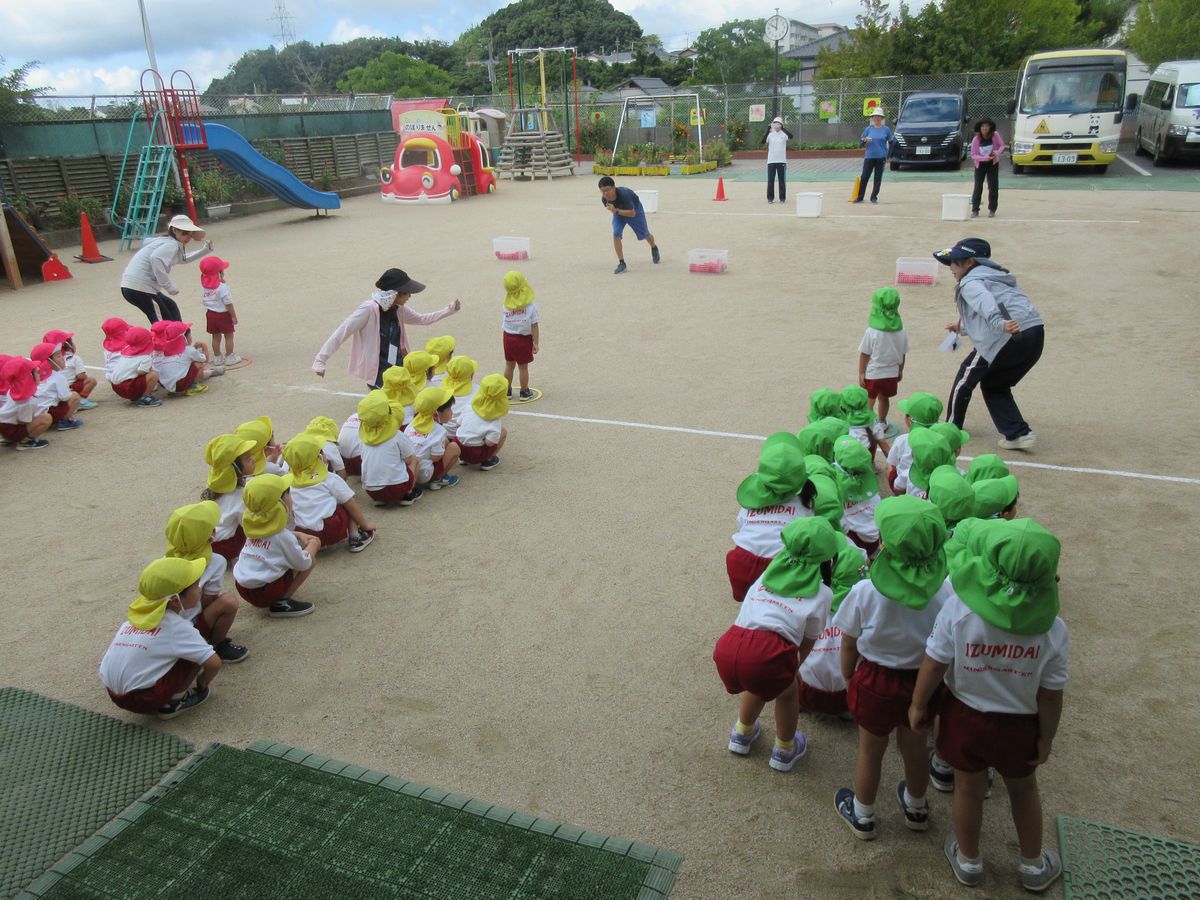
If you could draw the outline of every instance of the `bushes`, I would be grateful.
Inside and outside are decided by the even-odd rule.
[[[58,213],[64,227],[68,227],[79,224],[81,214],[86,213],[90,222],[97,223],[104,223],[102,204],[100,200],[94,197],[81,195],[73,189],[64,194],[59,194],[57,199]]]

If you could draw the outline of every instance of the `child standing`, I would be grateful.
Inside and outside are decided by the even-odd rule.
[[[452,394],[440,388],[426,388],[418,394],[414,403],[415,416],[404,432],[414,448],[418,463],[417,484],[436,490],[457,485],[460,480],[459,476],[451,474],[459,459],[460,449],[456,443],[450,441],[443,424],[449,420],[454,400]]]
[[[834,799],[837,811],[857,838],[871,841],[876,835],[875,805],[883,758],[894,730],[906,775],[895,792],[909,830],[927,831],[930,816],[925,796],[929,778],[925,739],[909,727],[909,708],[928,637],[935,619],[953,593],[948,581],[944,550],[946,529],[940,512],[930,503],[910,497],[893,497],[880,502],[876,512],[883,548],[872,564],[869,578],[852,587],[833,619],[842,634],[841,658],[849,708],[859,726],[859,747],[853,788],[839,788]]]
[[[938,754],[954,767],[954,827],[945,840],[944,851],[958,882],[976,886],[983,878],[980,836],[988,766],[1000,773],[1008,791],[1021,854],[1019,876],[1025,889],[1041,893],[1063,874],[1059,854],[1043,847],[1042,808],[1035,770],[1048,760],[1061,715],[1064,689],[1068,678],[1068,632],[1059,612],[1057,573],[1060,545],[1055,536],[1030,519],[986,523],[972,531],[966,558],[950,574],[955,593],[943,608],[928,639],[909,714],[910,728],[926,730],[936,690],[943,680],[950,693],[939,707]]]
[[[799,712],[798,670],[825,626],[832,599],[830,562],[838,551],[838,535],[826,519],[810,516],[797,519],[782,530],[782,549],[747,593],[734,624],[718,641],[712,657],[728,694],[742,694],[738,717],[729,737],[728,750],[739,755],[748,755],[762,728],[757,718],[766,704],[774,701],[776,735],[769,766],[778,771],[789,772],[807,750],[805,737],[797,728]]]
[[[533,399],[533,393],[529,388],[528,367],[539,350],[539,318],[537,305],[533,302],[535,295],[522,273],[514,270],[505,274],[503,281],[505,291],[503,329],[503,350],[506,363],[504,376],[511,386],[515,367],[519,372],[520,384],[519,399],[523,401]]]
[[[318,538],[322,549],[346,540],[352,553],[361,552],[375,537],[375,527],[367,520],[355,499],[353,490],[338,475],[331,473],[321,455],[322,439],[302,433],[287,442],[282,455],[293,479],[291,493],[295,530]],[[352,521],[355,529],[349,528]]]
[[[234,333],[238,321],[230,290],[225,280],[225,273],[230,264],[217,256],[207,256],[199,262],[202,288],[202,301],[206,311],[206,330],[212,339],[213,364],[219,366],[233,366],[242,362],[242,358],[234,352]]]
[[[244,513],[243,489],[247,479],[254,474],[254,440],[234,434],[224,434],[214,438],[206,445],[205,460],[210,467],[206,488],[201,495],[201,499],[214,501],[220,509],[220,516],[213,530],[212,549],[230,564],[236,561],[246,540],[241,521]]]
[[[50,443],[39,436],[52,426],[53,419],[48,411],[39,411],[36,396],[39,366],[31,360],[21,357],[10,357],[3,364],[0,374],[0,437],[7,443],[13,444],[18,451],[46,448]]]
[[[899,313],[900,297],[895,288],[887,287],[876,290],[872,297],[868,325],[859,348],[859,385],[867,390],[869,402],[875,405],[878,424],[875,429],[876,437],[882,440],[891,438],[887,417],[890,411],[891,398],[896,395],[903,373],[909,342]]]
[[[641,201],[632,189],[616,186],[614,180],[609,176],[604,176],[599,179],[598,186],[602,196],[602,204],[612,215],[612,229],[613,243],[618,262],[613,274],[622,274],[627,268],[624,258],[622,236],[626,226],[631,227],[637,239],[647,241],[651,249],[652,262],[657,265],[661,259],[660,251],[649,228]]]
[[[382,390],[373,390],[359,402],[357,409],[358,433],[361,440],[361,482],[368,494],[380,507],[392,504],[409,507],[422,496],[423,490],[417,486],[418,462],[415,449],[404,433],[390,407],[387,396]]]
[[[478,464],[483,472],[497,467],[501,461],[498,454],[505,444],[507,431],[500,422],[509,413],[509,383],[502,375],[494,374],[484,377],[468,408],[464,410],[454,439],[461,449],[460,459],[463,464]]]
[[[88,398],[97,385],[97,380],[89,374],[81,357],[77,354],[72,332],[53,330],[43,336],[43,342],[58,345],[61,350],[63,358],[62,372],[69,382],[69,389],[80,396],[78,408],[84,410],[95,408],[98,404]]]
[[[314,570],[321,539],[307,534],[297,534],[287,526],[292,511],[290,494],[292,475],[261,474],[249,480],[243,492],[246,510],[242,518],[246,542],[233,569],[235,585],[242,598],[255,607],[267,609],[270,617],[298,617],[310,614],[314,608],[312,603],[296,600],[291,597],[308,579]]]
[[[118,357],[114,359],[110,370],[105,372],[115,394],[141,407],[159,407],[162,401],[152,395],[159,382],[159,376],[153,366],[153,336],[147,328],[129,327],[124,333]]]
[[[897,404],[905,415],[905,422],[910,434],[902,434],[896,437],[888,451],[887,460],[889,465],[888,480],[889,485],[896,494],[904,493],[908,485],[908,476],[912,463],[912,453],[909,443],[911,431],[919,427],[926,428],[936,423],[940,418],[943,407],[941,401],[933,395],[925,392],[915,392],[907,399]]]

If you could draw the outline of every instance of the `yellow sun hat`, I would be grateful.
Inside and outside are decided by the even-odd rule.
[[[399,424],[392,412],[386,395],[383,390],[376,389],[367,394],[357,405],[357,411],[360,422],[360,436],[363,443],[370,446],[376,446],[392,438],[399,430]]]
[[[339,435],[339,428],[336,422],[331,418],[324,416],[317,416],[312,419],[306,427],[304,433],[316,436],[326,442],[337,442]]]
[[[503,283],[506,293],[504,304],[507,310],[517,310],[523,308],[533,302],[535,295],[522,272],[511,270],[503,276]]]
[[[398,418],[401,422],[405,414],[403,408],[412,405],[415,399],[417,392],[413,385],[413,377],[410,371],[402,366],[391,366],[383,372],[382,389]]]
[[[464,397],[471,392],[473,381],[478,365],[476,361],[466,356],[456,356],[447,364],[447,376],[441,386],[452,393],[456,397]]]
[[[303,433],[291,439],[284,448],[283,457],[288,466],[293,479],[293,486],[299,488],[308,487],[323,482],[328,474],[328,469],[321,455],[323,441],[319,436]]]
[[[243,473],[248,477],[262,472],[265,467],[265,450],[274,432],[273,425],[270,418],[266,416],[260,416],[255,419],[239,425],[235,431],[238,436],[254,442],[253,450],[255,466],[253,472]]]
[[[403,365],[412,374],[413,388],[417,393],[425,387],[427,380],[427,371],[437,365],[437,357],[433,354],[426,351],[419,350],[408,353],[404,358]]]
[[[138,585],[139,596],[129,605],[127,614],[130,624],[143,631],[150,631],[158,627],[165,613],[168,601],[200,580],[207,565],[205,559],[161,558],[152,562],[142,571]]]
[[[218,494],[229,493],[237,488],[238,473],[233,464],[241,456],[255,448],[255,441],[236,434],[224,434],[213,438],[206,447],[205,460],[211,469],[207,479],[208,488]],[[252,473],[242,473],[248,475]]]
[[[479,389],[472,402],[472,408],[480,417],[486,420],[492,420],[499,419],[508,414],[510,405],[507,395],[509,388],[509,381],[501,374],[492,374],[484,378],[480,383]]]
[[[414,410],[416,414],[411,424],[414,430],[427,436],[432,430],[434,425],[434,415],[440,407],[453,398],[453,394],[448,390],[442,387],[429,387],[421,391],[414,402]]]
[[[220,507],[213,501],[203,501],[178,508],[170,515],[165,531],[167,545],[166,558],[203,559],[206,564],[212,559],[211,541],[213,532],[221,517]]]
[[[444,374],[448,363],[452,356],[456,347],[455,339],[450,335],[433,337],[426,342],[425,351],[436,356],[438,361],[434,370],[436,374]]]
[[[243,497],[246,509],[242,519],[243,530],[247,538],[268,537],[284,530],[287,526],[287,510],[281,501],[282,495],[292,487],[294,477],[290,474],[286,475],[262,474],[248,481],[243,492]]]

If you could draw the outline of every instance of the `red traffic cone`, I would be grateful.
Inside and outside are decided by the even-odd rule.
[[[46,282],[57,281],[71,279],[72,277],[69,271],[61,262],[56,254],[51,253],[48,259],[43,262],[41,266],[42,281]]]
[[[723,177],[719,177],[716,195],[713,201],[726,201],[726,199],[723,183]]]
[[[111,258],[100,254],[97,242],[94,236],[86,212],[81,212],[80,224],[81,232],[82,255],[76,255],[75,259],[87,263],[98,263],[111,260]]]

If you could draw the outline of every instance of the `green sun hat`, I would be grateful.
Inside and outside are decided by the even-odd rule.
[[[950,422],[938,422],[928,427],[933,431],[945,437],[950,445],[952,451],[957,454],[961,449],[970,439],[969,433]]]
[[[841,485],[836,478],[831,475],[810,473],[809,478],[816,490],[816,494],[813,500],[813,514],[827,520],[838,532],[842,532],[842,518],[845,501],[845,495]]]
[[[826,519],[816,516],[806,516],[789,523],[781,532],[783,550],[775,556],[764,572],[761,583],[769,590],[783,597],[809,597],[815,595],[821,582],[820,565],[837,554],[840,546],[838,534]]]
[[[808,418],[809,425],[822,418],[829,417],[840,417],[842,413],[840,394],[828,388],[822,388],[813,392],[810,398]]]
[[[867,389],[858,385],[853,385],[843,389],[840,395],[842,408],[842,416],[850,426],[868,426],[874,423],[875,415],[870,409]]]
[[[801,442],[805,455],[817,455],[832,463],[833,457],[833,444],[837,437],[848,434],[849,428],[848,424],[842,419],[833,417],[824,417],[806,426],[797,435]]]
[[[976,498],[971,485],[953,465],[946,464],[935,468],[929,477],[928,498],[942,513],[948,528],[952,528],[958,522],[975,514]]]
[[[975,482],[972,486],[975,499],[974,516],[981,519],[992,519],[997,517],[1017,499],[1019,494],[1019,487],[1017,478],[1011,474],[1001,478],[985,479]]]
[[[842,544],[839,548],[837,558],[832,571],[831,587],[834,597],[831,607],[831,612],[836,613],[845,597],[853,586],[868,576],[870,571],[870,564],[860,550],[848,537],[841,535]]]
[[[759,458],[757,471],[743,480],[737,490],[737,500],[742,507],[749,509],[760,509],[786,502],[796,496],[803,487],[807,477],[799,439],[789,432],[778,432],[768,437],[764,443]]]
[[[914,609],[923,609],[944,582],[948,572],[945,554],[946,528],[942,513],[932,503],[905,495],[886,498],[875,509],[875,521],[879,528],[882,548],[872,564],[870,574],[873,585],[888,598]]]
[[[1037,635],[1046,633],[1052,626],[1060,608],[1058,588],[1056,578],[1061,546],[1057,538],[1033,519],[987,521],[970,531],[965,557],[950,577],[956,593],[969,608],[991,624],[1005,631],[1020,635]]]
[[[856,439],[850,436],[843,436],[836,440],[834,446],[834,461],[838,469],[838,480],[845,495],[846,502],[854,504],[861,503],[878,493],[878,482],[870,452]]]
[[[996,454],[990,453],[975,457],[969,465],[966,477],[971,484],[981,480],[1006,477],[1009,473],[1009,469],[1002,459]]]
[[[885,287],[878,290],[872,295],[871,304],[871,311],[868,318],[868,326],[884,332],[892,332],[902,330],[903,324],[898,311],[901,300],[898,292],[893,287]]]
[[[912,452],[913,461],[908,474],[908,480],[918,488],[928,491],[932,471],[940,466],[952,464],[955,456],[946,438],[929,428],[920,428],[909,433],[909,446]]]
[[[970,516],[957,522],[949,536],[945,545],[947,564],[951,575],[966,562],[969,557],[967,551],[968,543],[974,530],[986,525],[989,520],[983,520]]]
[[[943,410],[943,403],[935,396],[926,392],[915,392],[907,398],[898,402],[898,407],[912,419],[914,426],[923,426],[927,427],[936,423],[941,417]]]
[[[835,481],[837,477],[837,472],[831,461],[817,454],[809,454],[804,457],[806,470],[811,481],[814,476],[821,475]]]

